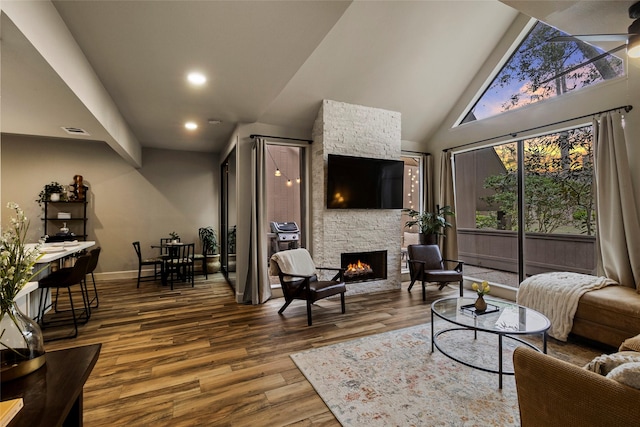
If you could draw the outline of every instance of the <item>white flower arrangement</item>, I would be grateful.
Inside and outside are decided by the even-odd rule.
[[[40,249],[40,245],[36,245],[34,248],[28,249],[25,242],[29,225],[29,221],[26,217],[23,210],[15,203],[9,202],[7,207],[14,210],[16,214],[15,218],[11,218],[11,224],[7,229],[3,231],[0,241],[0,320],[5,314],[19,292],[38,272],[34,273],[33,268],[37,261],[41,256]]]

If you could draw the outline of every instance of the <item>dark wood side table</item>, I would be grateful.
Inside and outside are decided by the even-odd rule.
[[[46,363],[38,370],[24,377],[2,384],[0,392],[2,400],[7,400],[22,397],[24,406],[7,427],[30,426],[28,427],[79,426],[83,426],[83,387],[98,359],[101,344],[89,345],[56,351],[46,352]]]

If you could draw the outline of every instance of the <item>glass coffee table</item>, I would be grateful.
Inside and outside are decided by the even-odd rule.
[[[550,321],[542,314],[532,309],[513,303],[485,298],[488,305],[487,310],[483,313],[476,313],[474,306],[475,297],[453,297],[436,300],[431,306],[431,353],[437,348],[443,355],[457,362],[473,368],[499,375],[499,388],[502,389],[502,375],[514,375],[513,371],[504,371],[503,366],[503,339],[513,340],[543,353],[547,353],[547,332],[550,327]],[[474,340],[478,339],[478,332],[497,335],[498,369],[487,368],[474,363],[465,361],[445,350],[438,344],[438,337],[454,331],[472,331]],[[518,337],[525,335],[541,335],[542,341],[542,349]],[[450,325],[436,332],[434,321],[436,317],[443,320]]]

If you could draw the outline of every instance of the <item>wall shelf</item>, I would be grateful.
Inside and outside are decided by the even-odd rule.
[[[74,234],[73,240],[81,240],[86,241],[88,236],[87,233],[87,211],[88,199],[80,201],[59,201],[55,202],[49,201],[44,201],[44,214],[43,218],[44,226],[44,234],[50,236],[47,241],[54,241],[65,240],[65,237],[55,235],[66,222],[70,232]],[[58,212],[70,212],[71,218],[58,218]]]

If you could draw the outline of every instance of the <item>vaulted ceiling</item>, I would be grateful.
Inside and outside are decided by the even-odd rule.
[[[56,1],[52,3],[140,146],[193,151],[218,152],[226,143],[236,124],[257,122],[310,131],[322,98],[397,111],[402,113],[402,140],[424,142],[434,133],[518,14],[518,9],[570,33],[625,32],[629,23],[626,10],[632,1],[377,1]],[[9,133],[102,140],[114,138],[88,109],[5,13],[2,14],[1,132]],[[208,82],[201,88],[190,87],[185,80],[186,73],[195,68],[208,76]],[[61,129],[64,125],[85,129],[91,136],[70,136]],[[182,126],[190,119],[200,126],[191,133]],[[209,125],[211,118],[222,123]]]

